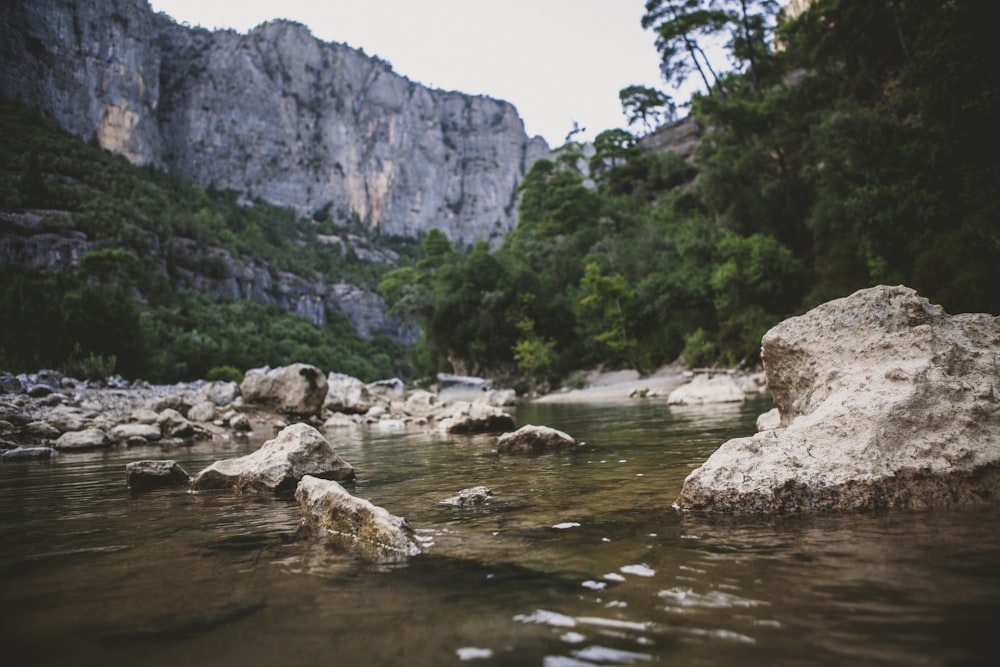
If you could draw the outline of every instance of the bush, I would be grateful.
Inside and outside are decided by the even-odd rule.
[[[227,365],[212,367],[207,373],[205,378],[209,381],[217,381],[242,383],[243,379],[243,373],[233,366]]]
[[[698,329],[685,337],[685,344],[681,355],[682,361],[690,367],[698,367],[709,366],[715,363],[719,354],[718,346],[703,329]]]

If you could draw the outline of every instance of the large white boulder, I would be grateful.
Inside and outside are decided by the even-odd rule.
[[[688,476],[675,506],[687,510],[774,512],[836,509],[919,508],[981,502],[997,502],[1000,490],[1000,317],[984,314],[949,315],[910,288],[879,286],[830,302],[773,327],[763,338],[763,358],[769,387],[780,415],[780,427],[726,442],[703,465]]]
[[[697,405],[739,402],[744,401],[746,397],[743,389],[731,375],[727,374],[712,375],[706,374],[694,375],[691,381],[675,389],[669,394],[667,402],[671,405]]]
[[[396,516],[366,500],[353,496],[335,481],[325,480],[306,475],[298,484],[294,495],[304,513],[300,529],[300,535],[321,539],[335,546],[354,549],[367,559],[381,562],[401,560],[419,553],[411,528],[403,518]]]
[[[247,402],[269,405],[282,412],[297,415],[315,415],[320,413],[327,395],[328,388],[326,376],[316,367],[308,364],[294,364],[273,369],[265,368],[248,370],[239,389]]]
[[[197,474],[191,485],[193,491],[218,490],[230,490],[240,493],[291,493],[305,474],[326,479],[340,480],[353,479],[355,475],[353,467],[342,459],[333,449],[327,440],[314,427],[300,423],[286,427],[273,439],[268,441],[257,451],[242,457],[217,461]]]
[[[359,379],[345,374],[332,372],[327,378],[328,390],[325,402],[325,407],[332,412],[340,412],[352,414],[365,414],[376,403],[376,399],[371,393],[368,386]]]

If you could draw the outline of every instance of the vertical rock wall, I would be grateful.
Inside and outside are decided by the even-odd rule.
[[[388,64],[344,45],[319,41],[302,25],[284,21],[263,24],[246,35],[181,26],[162,15],[154,15],[145,0],[32,0],[0,4],[0,91],[50,115],[72,132],[141,164],[153,163],[200,184],[232,189],[308,214],[325,208],[338,220],[358,219],[384,233],[415,236],[437,226],[454,242],[469,244],[479,239],[498,239],[516,224],[515,187],[533,161],[549,153],[542,138],[529,139],[513,105],[486,97],[429,89],[394,73]]]

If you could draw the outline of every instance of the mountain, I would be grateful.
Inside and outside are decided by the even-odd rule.
[[[389,64],[348,46],[316,40],[305,26],[287,21],[267,22],[245,35],[187,27],[151,10],[146,0],[118,0],[96,3],[83,0],[17,0],[0,4],[0,92],[44,113],[75,134],[122,155],[135,164],[151,164],[206,187],[240,191],[247,201],[258,199],[297,210],[299,214],[358,222],[387,235],[418,236],[436,226],[454,242],[467,245],[479,239],[499,239],[517,223],[515,188],[532,163],[550,151],[541,137],[529,138],[514,106],[501,100],[427,88],[393,72]]]

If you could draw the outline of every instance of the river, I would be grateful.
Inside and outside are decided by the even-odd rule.
[[[359,474],[350,491],[408,519],[428,548],[405,564],[375,566],[294,537],[300,513],[294,500],[160,490],[132,496],[124,487],[124,464],[134,459],[173,458],[192,474],[216,459],[243,455],[261,444],[209,442],[167,450],[151,447],[64,454],[51,461],[0,464],[0,638],[6,665],[542,665],[549,667],[661,663],[691,665],[939,665],[996,664],[1000,611],[1000,509],[993,507],[928,512],[796,517],[685,516],[670,508],[685,476],[727,438],[750,433],[764,402],[710,409],[675,409],[650,400],[607,404],[531,405],[517,408],[517,422],[553,425],[586,442],[577,452],[526,458],[496,456],[492,436],[444,436],[418,432],[332,431],[327,437]],[[454,508],[438,501],[476,484],[490,486],[495,499],[486,506]]]

